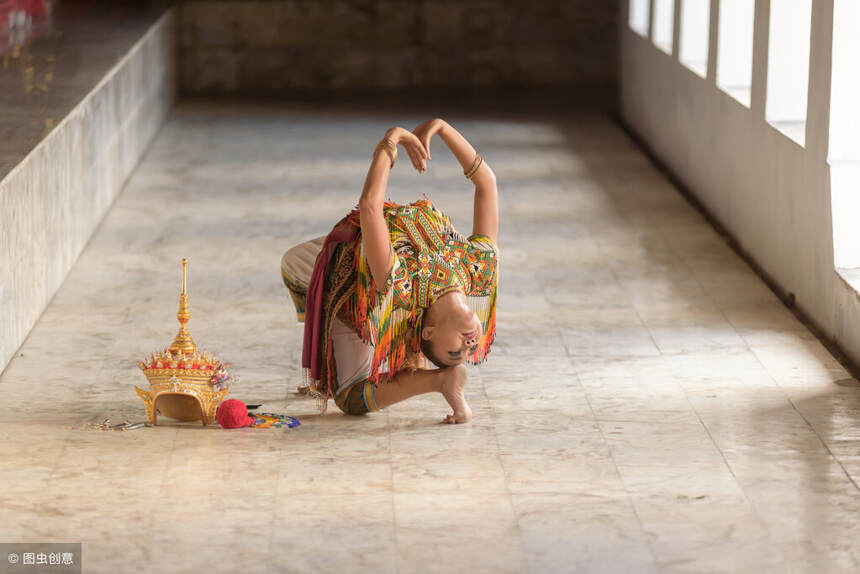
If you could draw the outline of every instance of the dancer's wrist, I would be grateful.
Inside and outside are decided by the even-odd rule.
[[[436,132],[441,138],[449,134],[451,127],[446,121],[440,118],[436,118],[439,125]]]
[[[386,131],[384,136],[379,145],[385,142],[390,142],[393,146],[395,150],[394,154],[396,158],[396,149],[397,145],[402,145],[407,150],[414,167],[421,173],[426,169],[426,161],[429,155],[422,143],[415,134],[399,126],[394,126]]]
[[[386,136],[379,141],[374,149],[373,154],[374,159],[382,153],[390,162],[389,167],[393,168],[396,162],[397,156],[397,146],[396,141],[391,138]]]

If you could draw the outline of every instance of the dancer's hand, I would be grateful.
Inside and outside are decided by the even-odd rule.
[[[430,155],[430,143],[432,136],[439,132],[447,123],[441,118],[434,118],[421,123],[412,131],[419,139],[426,150],[428,159],[433,159]]]
[[[414,167],[421,173],[426,169],[426,161],[429,157],[429,153],[425,149],[423,145],[416,135],[399,126],[395,126],[386,131],[385,136],[389,138],[396,144],[402,145],[406,150],[409,155]]]

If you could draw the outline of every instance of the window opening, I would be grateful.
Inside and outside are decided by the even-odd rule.
[[[653,27],[653,43],[661,50],[668,54],[672,54],[673,44],[674,10],[674,0],[654,0]]]
[[[766,119],[774,127],[801,145],[805,145],[805,134],[807,107],[809,62],[811,27],[811,0],[770,0],[770,11]]]
[[[710,16],[710,0],[681,0],[681,19],[679,43],[679,58],[682,64],[703,78],[707,76],[707,70]]]
[[[717,86],[747,107],[750,106],[752,75],[753,41],[755,0],[720,0],[719,11],[717,55],[717,71],[716,80]]]
[[[856,0],[834,0],[834,9],[829,137],[828,156],[833,231],[834,261],[841,274],[851,285],[860,290],[860,227],[857,223],[857,215],[860,211],[860,121],[860,73],[860,3]]]
[[[629,0],[629,7],[628,24],[631,29],[638,34],[644,37],[648,37],[650,0]]]

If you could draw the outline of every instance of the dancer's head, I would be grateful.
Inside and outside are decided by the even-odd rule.
[[[437,299],[424,314],[420,327],[421,351],[436,367],[444,368],[461,364],[473,355],[483,334],[482,325],[475,312],[470,309],[463,294],[457,291],[453,291]]]

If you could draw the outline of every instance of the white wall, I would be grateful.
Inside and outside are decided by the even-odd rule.
[[[651,41],[629,31],[626,17],[620,18],[620,99],[622,120],[647,143],[667,167],[684,183],[759,265],[784,291],[795,294],[797,307],[856,362],[860,364],[860,297],[834,269],[834,248],[828,156],[833,0],[812,0],[811,46],[805,148],[766,122],[767,65],[769,0],[756,0],[754,46],[750,108],[746,107],[716,87],[717,1],[713,0],[710,22],[708,70],[705,79],[678,63],[678,49],[671,56],[656,48]],[[620,0],[622,17],[627,15],[627,0]]]

